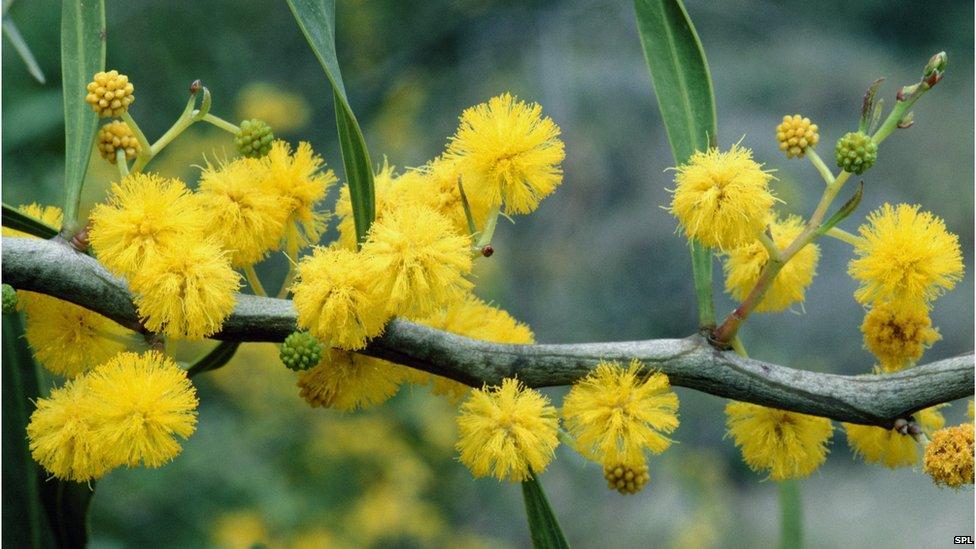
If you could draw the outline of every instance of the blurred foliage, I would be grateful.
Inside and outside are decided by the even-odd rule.
[[[351,101],[361,121],[375,163],[417,166],[440,152],[462,109],[505,90],[540,103],[564,130],[566,183],[534,215],[500,227],[492,259],[479,262],[478,292],[530,324],[542,343],[685,336],[696,328],[687,246],[674,233],[674,220],[659,207],[668,202],[670,152],[651,90],[629,3],[600,0],[545,1],[435,0],[405,6],[396,0],[339,1],[337,47]],[[202,403],[199,429],[176,462],[158,470],[119,470],[100,481],[93,507],[94,547],[247,547],[256,542],[271,547],[521,547],[528,538],[519,487],[472,479],[454,457],[454,408],[420,389],[408,388],[380,409],[349,415],[310,409],[297,397],[294,375],[279,364],[273,344],[247,344],[227,367],[197,379]],[[889,77],[881,93],[890,102],[899,85],[913,81],[929,55],[944,48],[951,58],[947,77],[916,110],[916,125],[889,138],[866,181],[865,202],[844,228],[854,231],[862,215],[886,201],[917,202],[943,217],[960,237],[969,276],[936,306],[933,319],[944,337],[926,356],[934,360],[973,349],[973,4],[965,2],[880,2],[734,0],[723,2],[688,1],[715,79],[721,145],[743,140],[780,180],[773,186],[792,212],[808,213],[822,185],[811,165],[780,156],[772,130],[784,114],[800,112],[820,124],[823,149],[856,125],[862,92],[877,75]],[[128,73],[137,87],[132,113],[151,138],[162,133],[182,109],[190,81],[200,77],[214,94],[214,113],[231,118],[264,117],[286,140],[307,140],[341,173],[329,87],[284,2],[213,0],[178,2],[139,1],[108,3],[108,65]],[[605,489],[600,469],[563,448],[542,481],[571,543],[579,547],[667,545],[673,547],[765,546],[777,539],[776,489],[749,472],[724,434],[723,400],[679,388],[683,416],[675,447],[651,462],[651,483],[644,493],[627,498]],[[802,484],[810,546],[925,546],[945,535],[972,532],[972,492],[939,491],[919,471],[874,469],[855,461],[838,431],[827,466]],[[59,62],[59,4],[51,0],[17,1],[9,11],[50,81],[38,85],[11,47],[3,49],[2,195],[6,203],[61,202],[64,145]],[[872,364],[857,331],[863,312],[851,296],[855,285],[846,275],[849,247],[826,240],[819,274],[798,314],[757,315],[742,332],[753,356],[812,370],[864,374]],[[228,135],[198,124],[167,149],[153,168],[194,185],[201,165],[234,154]],[[116,172],[96,158],[88,174],[81,212],[100,200]],[[258,269],[276,287],[285,259],[273,256]],[[181,360],[191,360],[208,348],[203,344],[178,347]],[[949,410],[949,423],[963,420],[962,405]],[[720,296],[717,312],[732,310],[732,301]]]

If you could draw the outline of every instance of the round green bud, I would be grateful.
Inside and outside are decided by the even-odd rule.
[[[837,143],[835,149],[835,158],[837,166],[848,172],[855,174],[861,174],[871,167],[876,162],[878,148],[870,136],[861,132],[850,132],[843,136]]]
[[[286,367],[295,371],[306,370],[317,365],[321,361],[324,349],[324,345],[308,332],[297,331],[287,336],[280,348],[279,357]]]
[[[18,301],[18,296],[16,290],[11,286],[7,284],[2,284],[2,314],[11,314],[15,312]]]
[[[242,121],[240,125],[240,129],[235,137],[235,142],[237,149],[241,155],[251,158],[260,158],[266,155],[270,151],[274,137],[270,126],[261,120],[255,119]]]

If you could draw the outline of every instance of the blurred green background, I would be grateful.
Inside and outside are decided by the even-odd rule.
[[[417,2],[346,0],[338,8],[338,50],[346,84],[375,161],[416,167],[440,152],[462,109],[506,90],[539,104],[562,127],[567,153],[564,184],[537,212],[500,227],[492,259],[480,262],[477,292],[531,325],[541,343],[684,337],[696,329],[688,253],[666,211],[673,164],[641,51],[630,2],[591,0],[515,2],[469,0]],[[251,344],[225,369],[199,378],[200,426],[177,461],[159,470],[116,470],[98,484],[92,523],[95,547],[248,547],[254,541],[273,547],[522,547],[529,543],[519,487],[472,478],[454,456],[454,410],[447,402],[410,387],[380,409],[345,415],[306,407],[272,344]],[[916,81],[929,55],[946,49],[950,60],[948,77],[916,107],[916,126],[898,132],[883,145],[877,166],[863,176],[866,192],[859,213],[842,225],[853,232],[866,213],[886,201],[919,203],[942,217],[960,238],[968,274],[963,282],[934,306],[933,319],[943,336],[925,359],[947,357],[973,349],[973,6],[971,2],[688,1],[715,78],[721,146],[742,140],[778,177],[775,189],[789,211],[808,215],[823,186],[808,162],[786,160],[776,149],[773,129],[783,115],[800,112],[820,123],[824,158],[837,138],[856,127],[862,91],[878,76],[889,77],[881,93],[891,105],[897,87]],[[229,119],[262,116],[287,140],[308,140],[342,176],[327,82],[283,2],[211,0],[168,2],[108,2],[108,66],[129,74],[138,96],[131,112],[151,138],[162,133],[182,110],[189,82],[199,77],[214,93],[214,113]],[[682,420],[673,448],[651,461],[652,482],[643,493],[628,498],[606,490],[599,467],[562,448],[542,479],[571,543],[578,547],[757,547],[777,542],[776,486],[749,471],[724,433],[724,400],[680,389]],[[839,429],[826,466],[801,483],[809,547],[940,547],[973,532],[973,494],[936,489],[918,469],[886,470],[854,460]],[[3,50],[3,201],[61,204],[63,131],[59,60],[59,2],[20,0],[9,10],[48,78],[46,86],[33,81],[9,44]],[[827,239],[818,273],[802,311],[754,317],[742,332],[752,356],[805,369],[856,374],[872,367],[858,330],[864,312],[851,296],[855,285],[846,275],[849,246]],[[171,147],[155,168],[194,183],[204,156],[231,155],[234,145],[227,134],[198,124]],[[115,171],[96,156],[86,186],[85,207],[101,199]],[[282,263],[275,258],[259,269],[269,278],[281,277]],[[964,404],[945,411],[950,424],[964,420]],[[188,359],[206,346],[181,346],[176,352]],[[735,304],[721,295],[720,313]]]

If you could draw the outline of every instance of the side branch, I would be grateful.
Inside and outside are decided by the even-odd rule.
[[[451,378],[473,386],[498,383],[504,377],[516,376],[531,387],[567,385],[587,374],[602,359],[638,359],[668,375],[672,384],[719,396],[849,422],[891,427],[898,418],[906,418],[921,408],[974,395],[973,353],[911,368],[895,374],[848,376],[804,371],[744,358],[714,349],[697,335],[684,339],[553,345],[502,345],[465,338],[400,319],[389,322],[384,335],[372,341],[362,353]],[[20,289],[48,294],[98,312],[128,327],[138,326],[138,316],[126,284],[106,271],[96,260],[52,241],[4,237],[2,248],[2,281]],[[281,341],[296,328],[296,313],[290,301],[239,294],[234,311],[214,339],[238,341]]]

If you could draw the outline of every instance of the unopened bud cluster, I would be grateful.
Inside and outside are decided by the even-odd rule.
[[[126,75],[119,73],[116,69],[106,72],[100,72],[95,74],[92,82],[87,85],[87,93],[85,100],[100,117],[104,118],[121,116],[134,101],[134,87]]]
[[[2,284],[2,314],[11,314],[15,312],[18,301],[18,296],[16,290],[11,286],[7,284]]]
[[[802,158],[805,154],[807,148],[814,148],[819,141],[818,126],[809,119],[798,114],[784,116],[782,122],[776,128],[776,134],[780,149],[785,153],[788,158]]]
[[[280,360],[290,369],[294,371],[303,371],[317,365],[321,360],[324,347],[316,338],[307,332],[293,332],[284,341],[280,349],[279,356]]]
[[[126,160],[134,160],[142,148],[130,127],[125,122],[115,121],[101,127],[98,133],[97,146],[99,152],[103,158],[114,164],[116,163],[116,154],[118,150],[124,150],[125,154]]]
[[[642,465],[634,467],[626,465],[619,465],[604,468],[604,476],[608,483],[608,489],[615,490],[625,495],[634,494],[642,490],[650,479],[647,465]]]
[[[836,144],[835,155],[837,166],[848,172],[855,174],[861,174],[871,167],[876,162],[878,148],[870,136],[861,132],[850,132],[843,136]]]
[[[259,158],[267,155],[274,140],[274,135],[270,126],[261,120],[255,119],[241,121],[240,129],[235,138],[235,142],[238,152],[243,156],[251,158]]]

